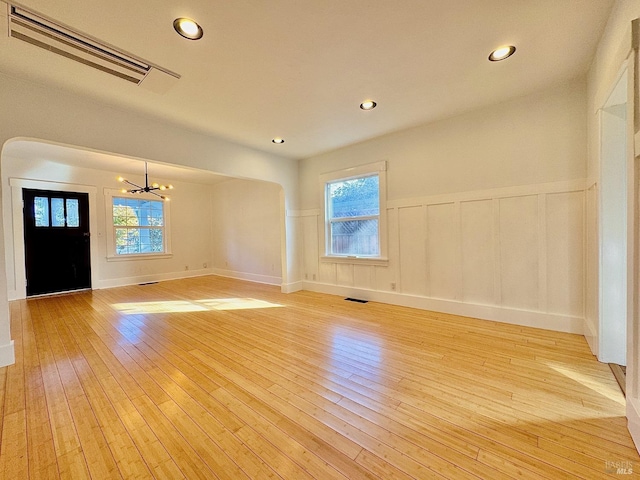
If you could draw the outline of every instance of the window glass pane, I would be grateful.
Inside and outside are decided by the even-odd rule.
[[[116,229],[116,252],[119,254],[133,254],[140,253],[140,233],[139,229],[131,229],[123,228],[121,229]]]
[[[150,246],[152,252],[164,252],[163,241],[163,230],[159,228],[151,228],[150,231]]]
[[[34,207],[35,227],[49,227],[49,205],[47,197],[34,197]]]
[[[128,229],[124,228],[115,228],[115,232],[116,254],[126,254],[127,252],[128,233]]]
[[[57,227],[64,227],[65,225],[64,200],[61,198],[51,198],[51,216],[52,226]]]
[[[151,253],[150,240],[150,233],[149,229],[145,228],[143,229],[139,229],[139,240],[140,238],[139,247],[139,253]]]
[[[138,226],[139,224],[137,213],[135,208],[126,204],[128,203],[124,201],[117,204],[116,203],[114,198],[113,213],[113,217],[114,225],[119,226]]]
[[[164,222],[163,221],[163,212],[154,210],[151,213],[151,217],[149,220],[149,225],[152,226],[163,226]]]
[[[79,203],[77,199],[66,199],[67,223],[67,227],[79,227]]]
[[[379,255],[378,228],[378,219],[372,219],[370,220],[358,220],[342,222],[331,222],[330,226],[331,230],[331,253],[338,255],[348,255],[371,256]]]
[[[115,227],[123,227],[115,229],[116,254],[120,255],[133,254],[160,253],[164,252],[164,234],[163,229],[164,223],[163,212],[164,206],[162,201],[158,201],[143,199],[113,198],[113,221]]]
[[[330,218],[339,218],[361,216],[379,215],[379,179],[378,175],[359,178],[335,182],[327,184],[328,192],[328,210]]]

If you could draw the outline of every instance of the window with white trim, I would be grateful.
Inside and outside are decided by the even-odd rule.
[[[132,197],[128,196],[119,196],[107,194],[108,221],[111,225],[111,231],[108,237],[109,258],[128,258],[136,256],[163,256],[170,253],[170,248],[168,230],[168,207],[167,202],[154,198],[141,196]]]
[[[325,257],[342,258],[382,259],[386,257],[386,234],[385,161],[373,164],[349,169],[322,176],[325,208]]]

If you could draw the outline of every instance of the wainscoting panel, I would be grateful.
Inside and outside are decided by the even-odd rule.
[[[488,305],[493,304],[495,299],[494,292],[494,270],[495,262],[494,253],[495,234],[493,224],[493,200],[480,200],[478,201],[461,202],[462,279],[463,283],[462,299],[466,302]]]
[[[337,284],[337,277],[336,268],[337,264],[333,263],[320,262],[319,267],[319,282],[324,283],[335,285]]]
[[[539,273],[538,250],[538,196],[530,196],[504,198],[500,200],[500,230],[499,234],[500,250],[500,271],[502,288],[501,295],[503,305],[509,307],[528,310],[537,310],[539,301],[538,282]]]
[[[580,192],[570,192],[546,195],[547,273],[547,308],[549,312],[578,316],[584,315],[584,290],[583,286],[584,270],[584,195]]]
[[[305,289],[345,295],[353,294],[370,299],[519,324],[583,334],[585,315],[585,247],[588,220],[585,211],[585,181],[578,180],[549,184],[529,185],[421,198],[388,201],[388,265],[366,265],[361,261],[335,263],[323,258],[322,232],[318,210],[303,211],[303,273]],[[319,272],[313,282],[314,268]]]
[[[302,267],[308,278],[305,279],[313,280],[318,278],[318,261],[320,253],[319,251],[318,232],[318,217],[314,215],[315,216],[305,216],[301,218],[302,224],[302,236],[305,248],[302,250],[303,262]]]
[[[460,244],[459,225],[459,204],[449,203],[448,204],[428,205],[427,210],[427,250],[430,296],[434,298],[457,300],[461,299]]]
[[[353,278],[354,280],[353,271],[354,265],[350,264],[336,264],[336,284],[343,286],[353,286],[354,283]]]
[[[400,286],[402,293],[417,295],[428,295],[425,226],[425,210],[423,206],[399,208],[398,216],[400,263]]]
[[[374,289],[374,283],[375,267],[371,266],[361,265],[353,265],[353,284],[365,289]]]

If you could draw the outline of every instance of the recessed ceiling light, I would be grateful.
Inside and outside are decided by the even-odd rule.
[[[203,37],[203,30],[194,20],[187,18],[182,18],[174,19],[173,25],[176,32],[185,38],[192,40],[197,40]]]
[[[370,110],[374,109],[377,105],[377,103],[375,101],[371,100],[366,100],[360,104],[360,108],[363,110]]]
[[[275,137],[277,138],[272,139],[272,143],[276,144],[280,144],[284,143],[284,139],[279,137]]]
[[[516,50],[516,46],[503,46],[492,51],[488,58],[491,61],[500,61],[505,59],[509,57],[514,54]]]

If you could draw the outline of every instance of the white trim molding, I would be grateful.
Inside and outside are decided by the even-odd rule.
[[[91,283],[93,288],[99,281],[100,275],[98,258],[97,187],[86,185],[16,178],[10,178],[9,183],[11,190],[11,210],[13,234],[14,274],[13,279],[8,279],[8,299],[13,300],[26,298],[26,274],[24,240],[23,193],[23,189],[30,189],[71,192],[87,193],[89,198],[89,219],[91,271]]]
[[[319,212],[322,222],[323,229],[322,236],[323,240],[321,244],[322,257],[327,261],[334,257],[337,263],[352,263],[357,260],[377,261],[384,264],[387,260],[388,244],[387,197],[387,181],[386,177],[387,161],[381,161],[325,173],[320,175],[320,199],[322,207]],[[333,222],[339,222],[345,219],[329,218],[328,185],[333,182],[367,177],[368,176],[378,176],[379,211],[377,215],[369,217],[378,219],[378,255],[370,257],[356,257],[331,253],[331,236],[329,224]],[[370,218],[360,216],[353,219],[366,219]],[[309,213],[301,212],[301,216],[309,216]]]
[[[285,284],[284,282],[281,286],[281,292],[286,294],[291,293],[292,293],[303,290],[303,284],[302,280],[297,282],[289,283]]]
[[[3,367],[14,364],[15,362],[15,354],[14,341],[11,339],[10,343],[0,346],[0,368]]]
[[[359,299],[432,311],[504,323],[582,335],[584,331],[584,318],[549,313],[475,304],[392,292],[386,292],[314,282],[303,281],[304,290]]]
[[[211,270],[211,274],[223,277],[231,278],[249,281],[257,283],[280,286],[282,283],[282,277],[265,275],[252,273],[235,271],[217,268]]]
[[[213,274],[212,269],[201,269],[197,270],[192,270],[181,272],[174,272],[126,277],[100,280],[97,284],[93,286],[93,289],[104,289],[124,286],[135,285],[164,281],[204,276]]]

